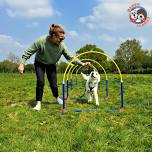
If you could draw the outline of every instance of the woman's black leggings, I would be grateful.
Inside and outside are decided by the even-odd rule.
[[[58,92],[57,81],[56,66],[55,64],[49,64],[49,65],[41,63],[37,61],[35,61],[35,68],[37,80],[36,93],[36,101],[42,101],[43,93],[45,78],[45,73],[46,71],[48,82],[49,80],[50,87],[52,91],[54,97],[58,97]]]

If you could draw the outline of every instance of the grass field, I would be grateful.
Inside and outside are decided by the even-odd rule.
[[[124,113],[119,113],[120,103],[120,81],[118,75],[108,75],[109,81],[109,96],[108,100],[104,100],[105,92],[105,80],[104,76],[101,76],[101,83],[99,96],[100,100],[100,105],[97,112],[75,113],[72,111],[75,109],[96,109],[94,102],[87,104],[83,95],[84,91],[84,83],[81,77],[79,76],[78,86],[74,84],[73,89],[70,93],[70,97],[76,99],[71,101],[67,105],[67,112],[63,117],[61,114],[61,105],[56,104],[54,97],[53,99],[47,80],[45,85],[42,109],[40,112],[33,111],[32,107],[35,105],[35,85],[36,83],[34,74],[26,74],[22,75],[16,74],[0,74],[0,117],[1,121],[0,128],[0,151],[3,152],[148,152],[152,151],[152,75],[123,75],[125,94],[125,109]],[[60,74],[58,77],[60,96],[61,94],[61,87],[62,77]]]

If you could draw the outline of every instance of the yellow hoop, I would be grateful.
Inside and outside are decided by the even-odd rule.
[[[114,60],[107,55],[102,52],[96,51],[94,51],[90,50],[92,51],[87,51],[74,56],[70,62],[69,63],[64,73],[63,78],[63,85],[65,81],[65,76],[69,67],[73,61],[77,59],[78,57],[83,55],[86,54],[93,53],[97,53],[103,55],[107,57],[114,63],[118,70],[120,77],[122,83],[122,75],[120,70],[118,66]]]
[[[97,64],[103,69],[106,79],[107,81],[108,79],[107,74],[105,70],[102,65],[98,62],[92,59],[83,59],[79,61],[87,61],[85,60],[95,62]],[[71,76],[74,70],[78,65],[77,65],[72,69]],[[72,76],[71,77],[72,79]]]
[[[67,74],[67,79],[68,81],[69,77],[71,70],[74,66],[75,65],[72,65],[69,70]],[[94,67],[92,68],[95,68],[97,70],[93,65],[89,65],[92,66]],[[82,61],[81,59],[80,61]]]
[[[78,72],[82,67],[83,69],[83,66],[82,66],[78,68],[76,72],[76,77]],[[97,70],[93,65],[91,66]]]

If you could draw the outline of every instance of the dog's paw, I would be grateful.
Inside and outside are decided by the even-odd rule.
[[[88,98],[88,102],[92,102],[92,98],[90,98],[89,100]]]
[[[96,106],[99,106],[99,103],[96,103]]]

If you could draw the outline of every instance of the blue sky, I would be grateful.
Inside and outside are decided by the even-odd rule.
[[[140,5],[144,7],[147,11],[149,17],[152,19],[152,1],[150,0],[137,1],[125,0],[74,0],[76,1],[68,0],[0,0],[0,61],[6,58],[9,52],[12,52],[20,57],[24,50],[36,39],[40,36],[48,33],[49,26],[53,23],[59,23],[64,27],[66,32],[66,36],[65,43],[71,55],[74,55],[77,50],[83,46],[88,43],[94,44],[98,47],[102,48],[110,57],[114,56],[116,50],[122,42],[128,39],[136,38],[140,41],[144,49],[152,49],[151,36],[152,30],[152,26],[151,22],[142,28],[137,28],[134,23],[129,22],[129,15],[127,11],[130,5],[136,2],[140,2]],[[32,59],[27,62],[33,62],[33,57]]]

